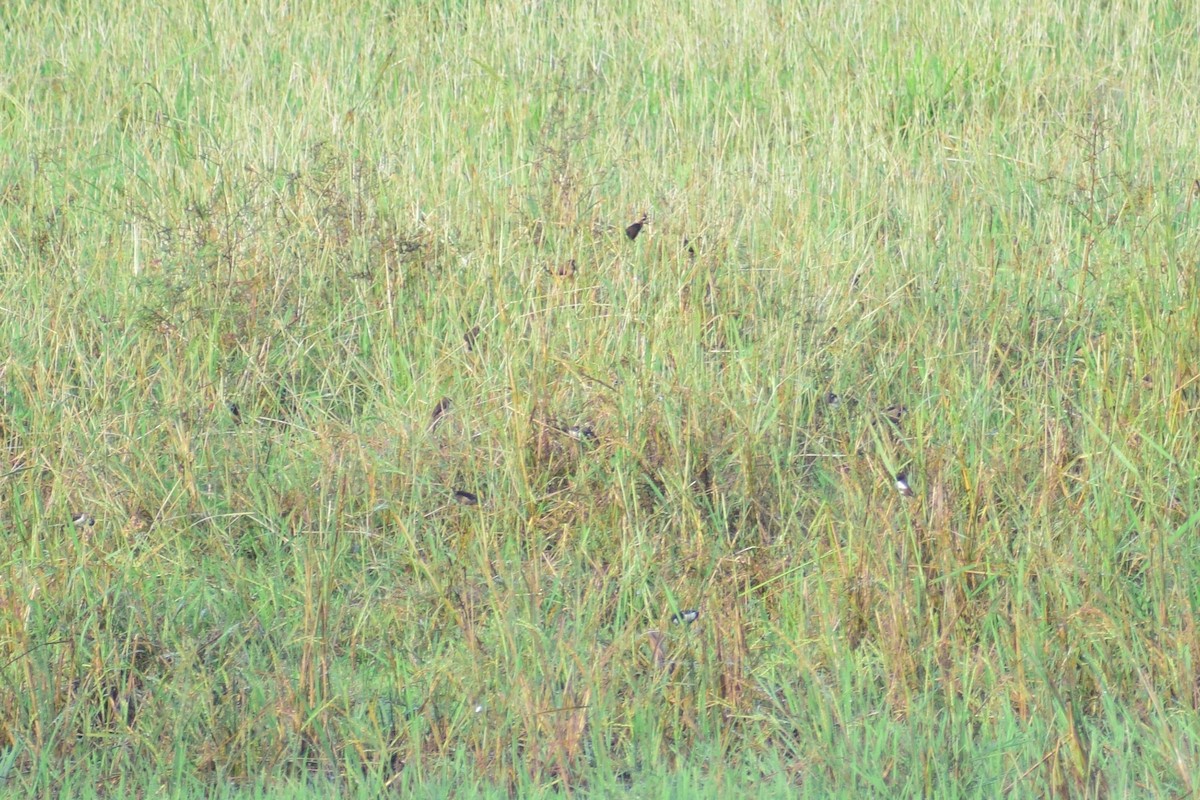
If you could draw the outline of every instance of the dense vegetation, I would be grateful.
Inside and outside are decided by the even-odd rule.
[[[1197,164],[1200,11],[1190,2],[795,3],[144,2],[9,0],[0,18],[0,537],[0,793],[48,796],[434,794],[707,796],[1184,797],[1200,781],[1200,560],[1196,410],[1200,402],[1200,168]]]

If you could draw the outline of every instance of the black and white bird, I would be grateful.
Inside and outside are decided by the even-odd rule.
[[[901,472],[896,475],[895,482],[896,487],[902,496],[907,497],[913,497],[914,493],[908,482],[905,472]]]

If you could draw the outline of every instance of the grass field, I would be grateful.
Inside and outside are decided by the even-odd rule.
[[[1200,786],[1200,488],[1196,474],[1200,396],[1200,10],[1191,2],[781,3],[310,2],[11,0],[0,6],[0,707],[0,795],[48,797],[607,796],[674,797],[1193,797]]]

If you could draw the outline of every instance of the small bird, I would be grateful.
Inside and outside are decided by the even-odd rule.
[[[230,402],[228,405],[228,409],[235,424],[240,425],[243,421],[238,403],[234,402]]]
[[[577,264],[575,259],[571,258],[567,262],[559,264],[552,270],[552,274],[558,277],[573,277],[577,271]]]
[[[644,227],[648,222],[648,216],[645,212],[641,219],[633,223],[626,227],[625,232],[630,241],[636,239]]]
[[[91,527],[95,525],[95,518],[85,512],[81,512],[72,515],[73,524],[78,527]]]
[[[445,414],[450,410],[452,403],[448,397],[443,397],[435,406],[431,415],[431,421],[429,427],[431,433],[435,431],[442,421]]]
[[[474,326],[464,334],[464,341],[467,351],[474,351],[477,338],[481,330],[479,325]]]
[[[564,431],[568,436],[577,441],[586,442],[596,442],[597,436],[591,424],[583,424],[570,427]]]
[[[907,407],[899,403],[889,406],[884,412],[886,417],[892,422],[896,424],[899,424],[904,415],[907,413]]]
[[[913,497],[914,493],[909,484],[905,472],[901,472],[896,475],[895,483],[896,487],[903,497]]]
[[[700,611],[697,609],[691,609],[687,610],[683,610],[673,616],[672,621],[676,623],[690,624],[696,621],[700,615]]]
[[[478,504],[478,496],[471,492],[457,488],[454,493],[455,500],[460,504],[466,506],[472,506]]]
[[[840,396],[831,391],[827,393],[825,399],[827,404],[831,406],[837,405],[840,401]]]

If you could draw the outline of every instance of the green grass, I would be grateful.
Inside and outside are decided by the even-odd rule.
[[[0,8],[0,487],[0,788],[13,796],[452,796],[691,796],[1186,797],[1200,782],[1200,560],[1196,410],[1200,405],[1200,170],[1196,162],[1200,13],[1189,3],[933,3],[305,3],[12,2]],[[647,212],[650,225],[632,242],[623,228]],[[904,469],[917,493],[907,500],[892,485]],[[691,626],[670,622],[683,609],[701,610]]]

